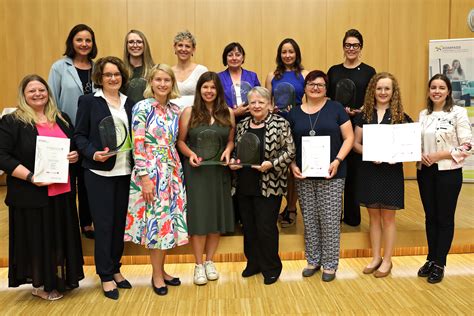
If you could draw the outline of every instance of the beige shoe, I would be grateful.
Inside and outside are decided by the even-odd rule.
[[[391,262],[390,265],[389,269],[385,272],[381,272],[380,270],[376,270],[374,273],[374,277],[377,278],[382,278],[388,276],[391,272],[391,268],[392,270],[393,265]]]
[[[378,269],[381,265],[383,261],[383,259],[381,258],[379,263],[376,266],[372,267],[365,267],[362,272],[364,273],[362,274],[371,274]]]

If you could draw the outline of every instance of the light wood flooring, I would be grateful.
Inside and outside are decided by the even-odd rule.
[[[85,267],[86,279],[81,281],[80,288],[65,294],[63,299],[53,302],[44,301],[31,295],[31,286],[25,285],[18,288],[7,288],[7,268],[0,269],[0,315],[7,315],[156,315],[295,315],[299,314],[312,315],[330,314],[351,315],[473,315],[474,307],[474,254],[449,255],[444,281],[436,285],[428,284],[425,278],[416,277],[417,270],[424,262],[425,256],[401,257],[393,258],[394,267],[391,275],[383,279],[376,279],[371,275],[363,275],[361,270],[369,262],[369,258],[341,259],[336,280],[330,283],[321,282],[321,271],[309,278],[303,278],[300,273],[306,263],[300,260],[284,261],[282,275],[274,285],[265,286],[261,275],[245,279],[239,276],[246,263],[239,262],[215,263],[221,275],[219,280],[199,287],[192,284],[193,264],[166,264],[168,273],[181,277],[183,284],[178,287],[169,287],[169,295],[162,297],[153,294],[150,283],[151,265],[131,265],[123,266],[122,271],[134,286],[133,290],[120,290],[120,297],[118,301],[106,300],[101,291],[99,281],[92,266]]]

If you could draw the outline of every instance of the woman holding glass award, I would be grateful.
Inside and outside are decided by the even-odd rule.
[[[146,87],[147,79],[151,69],[154,65],[154,62],[150,50],[150,46],[146,37],[141,31],[132,29],[126,35],[124,43],[124,56],[123,60],[126,67],[130,74],[130,80],[126,88],[125,94],[136,103],[144,99],[143,93]]]
[[[166,250],[189,243],[186,219],[186,194],[183,182],[182,166],[175,146],[178,135],[178,129],[179,107],[169,101],[179,96],[176,80],[170,66],[163,64],[157,64],[151,69],[144,95],[146,99],[141,101],[134,106],[132,122],[133,138],[133,155],[135,163],[130,184],[130,193],[125,233],[125,240],[145,246],[150,252],[150,257],[153,271],[151,280],[152,288],[157,295],[166,295],[168,291],[167,285],[178,286],[182,283],[179,278],[171,276],[165,272],[164,267],[166,255]]]
[[[360,177],[358,185],[358,199],[361,205],[367,208],[369,215],[369,225],[373,259],[363,270],[364,275],[373,273],[376,278],[388,277],[392,268],[392,263],[391,259],[394,247],[396,235],[395,211],[404,208],[404,186],[403,163],[391,163],[367,161],[362,161],[360,165]],[[354,151],[361,155],[363,151],[363,125],[368,124],[399,124],[412,122],[411,118],[403,112],[400,89],[396,79],[392,74],[383,72],[375,75],[369,83],[365,98],[364,107],[355,119],[355,136]],[[382,236],[384,243],[384,257],[381,256]]]
[[[82,165],[85,169],[85,183],[88,189],[89,197],[89,204],[95,228],[95,246],[94,253],[96,272],[100,277],[104,294],[107,298],[118,299],[119,295],[117,288],[130,289],[131,285],[120,273],[120,262],[124,247],[123,239],[128,201],[132,158],[130,152],[116,145],[120,137],[122,143],[127,144],[128,132],[130,125],[133,102],[119,91],[128,82],[128,73],[122,61],[116,57],[109,56],[98,59],[94,68],[92,79],[97,90],[95,93],[82,96],[79,99],[74,139],[83,158]]]
[[[418,163],[417,177],[419,190],[425,213],[425,222],[428,245],[428,254],[426,263],[419,269],[418,276],[427,278],[428,283],[438,283],[442,281],[448,253],[453,239],[454,232],[456,204],[462,185],[462,169],[465,159],[472,155],[472,132],[466,109],[453,104],[451,81],[445,75],[437,74],[431,78],[428,84],[428,96],[426,109],[421,111],[419,119],[422,131],[422,161]]]
[[[218,246],[221,233],[234,232],[234,218],[231,195],[231,177],[229,169],[221,165],[229,163],[231,153],[234,147],[234,132],[235,124],[233,112],[225,103],[223,89],[218,75],[214,72],[206,72],[199,78],[196,88],[196,95],[193,106],[184,110],[181,115],[180,120],[178,147],[183,156],[187,158],[184,162],[184,168],[188,206],[187,218],[190,238],[196,262],[194,273],[194,284],[203,286],[208,281],[218,280],[219,274],[213,262],[213,257]],[[205,252],[206,260],[202,258]]]
[[[277,68],[268,74],[265,83],[265,87],[272,92],[274,103],[281,103],[277,102],[279,91],[287,91],[284,87],[289,87],[291,91],[287,92],[294,95],[288,99],[295,99],[289,104],[282,104],[274,109],[286,117],[290,107],[293,105],[301,105],[304,92],[304,82],[305,78],[308,73],[301,64],[302,60],[301,52],[298,43],[293,39],[287,38],[280,43],[277,50],[276,60]],[[293,175],[290,173],[288,177],[288,188],[286,197],[287,205],[279,217],[282,228],[293,226],[296,222],[296,208],[297,198]]]
[[[11,114],[3,116],[0,120],[0,168],[7,173],[7,193],[5,202],[9,209],[9,287],[16,287],[30,282],[33,286],[32,294],[46,300],[56,300],[64,297],[60,292],[79,287],[79,280],[84,279],[81,241],[75,203],[75,196],[71,192],[71,184],[69,174],[67,183],[35,182],[35,166],[40,163],[35,159],[37,136],[46,136],[64,139],[73,137],[73,126],[68,116],[57,109],[50,90],[45,80],[37,75],[28,75],[20,82],[18,105],[17,110]],[[78,151],[72,150],[66,155],[69,163],[75,163],[78,159]]]
[[[327,95],[332,99],[342,103],[352,120],[359,111],[363,104],[367,86],[370,80],[376,72],[374,68],[366,64],[361,61],[362,51],[364,43],[362,34],[358,30],[350,29],[345,34],[343,38],[342,45],[344,56],[344,63],[333,65],[328,71],[329,82]],[[357,199],[357,184],[359,165],[361,160],[361,156],[352,151],[346,159],[348,165],[344,193],[344,201],[343,222],[351,226],[358,226],[361,220],[359,203]]]
[[[236,91],[235,89],[242,86],[242,83],[249,84],[251,89],[251,87],[260,86],[260,83],[256,74],[254,72],[241,68],[245,60],[245,51],[241,44],[236,42],[232,42],[225,47],[222,56],[222,61],[224,66],[228,68],[218,74],[223,86],[225,96],[225,100],[228,106],[234,110],[234,114],[237,119],[248,113],[248,107],[242,100],[242,95],[241,97],[242,90]]]
[[[59,109],[68,114],[74,124],[76,120],[77,106],[79,97],[93,92],[92,78],[93,60],[97,55],[98,51],[93,30],[88,26],[84,24],[78,24],[72,28],[66,40],[66,48],[64,54],[65,57],[57,61],[51,66],[48,81],[53,96]],[[72,175],[73,191],[75,195],[77,185],[78,205],[80,224],[82,232],[86,238],[94,239],[94,230],[92,226],[92,220],[88,203],[87,189],[84,183],[84,169],[80,166],[81,160],[72,170]]]
[[[288,167],[294,158],[295,149],[288,121],[278,115],[271,113],[272,102],[270,93],[265,87],[254,87],[248,94],[250,116],[244,119],[237,125],[236,142],[237,150],[235,156],[231,161],[231,169],[237,170],[237,198],[242,221],[244,237],[244,252],[247,259],[247,265],[241,277],[249,277],[261,272],[264,277],[264,284],[268,285],[277,281],[282,269],[282,264],[278,254],[279,242],[279,234],[277,224],[277,220],[282,198],[285,193]],[[253,161],[242,161],[246,150],[257,159]],[[245,143],[243,139],[256,139],[254,147],[249,146],[253,143]],[[232,164],[246,162],[246,167]]]
[[[334,279],[338,267],[340,239],[340,221],[346,164],[344,160],[352,148],[354,137],[351,123],[348,115],[340,103],[333,101],[326,97],[326,91],[328,83],[327,75],[320,70],[310,71],[305,80],[305,88],[306,102],[292,109],[288,116],[296,147],[296,159],[291,165],[291,169],[296,180],[296,185],[302,212],[305,231],[305,253],[308,264],[301,274],[305,277],[311,276],[323,267],[322,280],[328,282]],[[310,152],[317,146],[324,149],[317,152]],[[309,163],[303,164],[309,155]],[[320,155],[315,160],[314,155]],[[305,155],[306,150],[311,153]],[[307,146],[302,148],[303,143]]]
[[[181,31],[183,32],[178,32],[174,39],[174,50],[177,57],[177,64],[172,67],[172,69],[176,77],[180,98],[173,100],[182,109],[193,105],[194,97],[196,90],[196,83],[201,75],[208,70],[205,66],[192,62],[192,58],[196,50],[196,40],[193,34],[188,31]]]

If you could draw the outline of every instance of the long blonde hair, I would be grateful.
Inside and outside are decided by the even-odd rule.
[[[46,81],[40,76],[36,74],[32,74],[24,77],[20,83],[18,91],[18,103],[17,110],[13,114],[17,119],[24,123],[28,125],[34,126],[38,122],[38,118],[35,111],[31,107],[27,102],[25,96],[25,91],[26,87],[29,83],[33,81],[37,81],[44,85],[47,90],[48,94],[48,101],[44,108],[44,113],[47,119],[48,123],[55,123],[58,117],[68,126],[69,126],[68,122],[64,119],[57,107],[52,95],[51,91]]]
[[[389,78],[392,82],[393,93],[390,100],[389,107],[392,119],[391,120],[391,124],[402,123],[405,119],[400,90],[398,82],[394,76],[390,73],[386,72],[381,72],[373,76],[369,82],[365,96],[364,105],[362,111],[364,120],[370,122],[372,119],[376,102],[375,97],[376,86],[378,81],[381,79]]]
[[[158,71],[162,71],[166,73],[171,77],[172,81],[172,91],[168,94],[167,101],[167,102],[171,99],[179,98],[180,96],[176,78],[174,73],[172,69],[169,65],[165,64],[157,64],[150,70],[150,74],[147,78],[147,85],[143,95],[146,98],[154,98],[154,95],[151,83],[155,75]]]
[[[152,57],[151,52],[150,46],[147,39],[144,34],[144,33],[138,30],[132,29],[126,35],[124,41],[124,56],[123,61],[126,67],[129,72],[129,76],[132,77],[133,73],[133,67],[130,63],[130,54],[128,50],[128,37],[131,33],[138,35],[142,39],[143,43],[143,53],[141,57],[142,59],[142,67],[143,65],[141,77],[146,79],[155,63],[154,62]]]

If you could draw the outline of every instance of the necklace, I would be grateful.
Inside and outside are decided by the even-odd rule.
[[[255,117],[251,117],[251,119],[253,123],[253,124],[258,125],[262,124],[267,118],[269,114],[269,112],[263,119],[258,121],[253,118]]]
[[[311,119],[311,115],[309,113],[308,116],[310,124],[310,128],[309,135],[311,136],[315,136],[316,134],[315,130],[314,129],[321,113],[323,109],[324,105],[319,111],[316,118],[315,122],[313,123]]]

